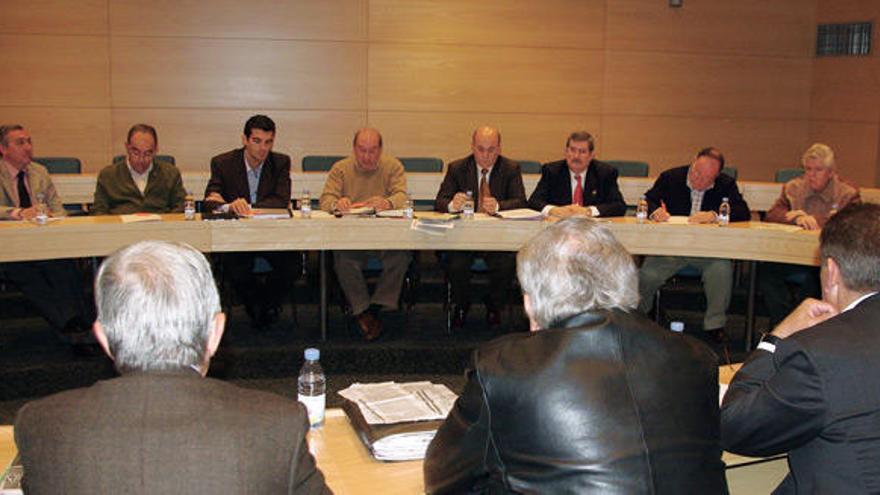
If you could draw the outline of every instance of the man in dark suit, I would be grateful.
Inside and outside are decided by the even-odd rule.
[[[880,204],[851,204],[830,218],[820,234],[822,300],[807,299],[764,338],[732,380],[722,405],[721,422],[722,445],[729,451],[750,456],[763,456],[787,453],[790,472],[774,493],[877,493],[880,489],[880,362],[880,293]]]
[[[103,262],[96,279],[98,319],[93,328],[101,347],[113,360],[121,376],[81,389],[63,392],[25,405],[18,413],[14,432],[25,473],[24,485],[27,493],[117,493],[140,494],[165,493],[329,493],[306,443],[308,424],[306,410],[300,403],[269,393],[247,390],[204,376],[221,339],[225,322],[210,267],[204,256],[188,245],[148,240],[119,250]]]
[[[595,147],[592,135],[585,131],[572,132],[566,141],[565,160],[548,163],[542,167],[542,174],[538,184],[528,201],[529,208],[540,211],[546,216],[553,216],[562,218],[572,216],[588,216],[592,217],[623,216],[626,211],[626,205],[617,183],[618,172],[614,167],[594,159]]]
[[[475,352],[464,390],[429,446],[424,464],[425,488],[428,493],[534,493],[719,494],[727,492],[719,442],[717,360],[709,348],[695,339],[666,331],[632,310],[637,302],[636,268],[630,255],[605,226],[586,218],[569,218],[541,231],[518,252],[517,271],[532,332],[508,335],[482,346]]]
[[[289,156],[272,151],[275,138],[275,123],[266,115],[255,115],[246,122],[242,138],[243,147],[213,157],[211,161],[211,176],[205,190],[204,211],[234,212],[237,216],[249,216],[254,208],[288,208],[291,196],[290,163]],[[252,321],[257,328],[265,328],[275,322],[285,297],[292,289],[293,282],[301,270],[297,252],[262,252],[258,253],[231,253],[224,256],[224,267],[229,273],[232,285],[242,301]]]
[[[721,172],[725,162],[723,154],[717,148],[709,147],[699,151],[692,163],[665,171],[660,175],[646,195],[651,221],[666,222],[673,216],[687,216],[690,223],[707,224],[717,222],[719,206],[726,197],[731,208],[729,221],[745,221],[750,219],[749,208],[739,191],[735,179]],[[647,314],[651,309],[656,291],[671,277],[686,265],[700,269],[707,302],[703,325],[706,335],[720,341],[725,339],[726,312],[730,301],[732,286],[732,262],[727,259],[693,257],[647,256],[639,272],[640,310]]]
[[[435,209],[440,212],[461,212],[468,191],[472,192],[476,211],[492,215],[499,211],[526,207],[526,199],[520,168],[517,163],[501,155],[501,137],[498,129],[485,126],[476,129],[472,135],[472,154],[467,157],[450,163],[435,200]],[[492,327],[501,323],[501,312],[507,302],[515,268],[514,253],[451,251],[447,254],[447,270],[451,285],[454,305],[452,325],[456,328],[463,328],[470,305],[470,293],[471,266],[476,256],[482,257],[486,263],[490,280],[489,292],[486,298],[486,321]]]

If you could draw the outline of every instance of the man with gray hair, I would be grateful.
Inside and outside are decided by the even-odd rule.
[[[148,240],[122,249],[106,259],[98,272],[95,287],[98,316],[94,329],[97,339],[122,376],[82,389],[65,392],[24,405],[16,420],[15,437],[25,471],[25,486],[30,493],[322,493],[329,492],[306,443],[307,417],[302,404],[272,394],[248,390],[205,377],[211,359],[220,344],[225,322],[210,267],[203,255],[188,245]]]
[[[606,227],[586,218],[568,218],[540,232],[517,253],[517,271],[532,332],[501,337],[479,348],[474,354],[465,389],[429,446],[424,466],[425,488],[430,493],[494,492],[541,493],[725,493],[727,489],[719,444],[717,362],[709,348],[694,339],[666,331],[632,310],[638,303],[637,273],[632,258]]]

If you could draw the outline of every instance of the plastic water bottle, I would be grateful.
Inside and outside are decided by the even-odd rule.
[[[403,210],[403,214],[404,218],[408,219],[412,219],[414,216],[414,208],[412,196],[410,192],[407,192],[404,206]]]
[[[636,214],[637,222],[641,224],[646,222],[648,217],[648,204],[645,195],[641,195],[638,201],[637,205]]]
[[[47,205],[45,201],[45,194],[43,193],[36,194],[35,214],[35,222],[40,225],[48,224],[48,209]]]
[[[717,218],[719,226],[725,226],[729,224],[730,220],[730,208],[729,199],[726,197],[724,197],[719,207],[718,217]]]
[[[473,219],[474,215],[474,207],[473,192],[469,190],[466,193],[466,199],[463,205],[462,210],[462,215],[463,219],[469,220]]]
[[[326,399],[325,391],[326,387],[325,375],[319,362],[320,352],[317,348],[307,348],[304,352],[305,361],[300,371],[298,379],[298,401],[304,404],[308,412],[310,427],[318,427],[323,425],[325,413]]]
[[[195,219],[196,210],[195,205],[195,201],[193,196],[191,192],[187,192],[185,197],[184,208],[184,219],[188,221]]]
[[[682,333],[684,330],[684,323],[681,321],[672,321],[670,324],[670,330],[673,332],[678,333]]]
[[[302,193],[300,201],[300,210],[301,218],[305,219],[309,219],[311,216],[311,199],[309,190],[305,189]]]

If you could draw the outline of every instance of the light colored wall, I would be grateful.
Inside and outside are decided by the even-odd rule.
[[[239,145],[242,122],[254,112],[268,113],[279,125],[276,149],[292,155],[296,164],[304,154],[337,154],[349,152],[352,132],[364,124],[378,127],[384,134],[387,152],[401,156],[437,156],[447,161],[467,154],[471,129],[484,122],[501,128],[506,156],[545,161],[560,158],[566,134],[582,127],[598,136],[600,158],[648,160],[654,174],[689,160],[698,147],[718,145],[744,179],[769,180],[776,168],[794,164],[809,141],[828,132],[841,137],[841,156],[872,157],[872,171],[877,169],[878,117],[869,122],[816,118],[813,73],[822,69],[812,56],[818,0],[742,0],[735,2],[686,0],[683,8],[671,9],[664,0],[339,0],[208,0],[80,0],[31,0],[26,3],[0,0],[0,48],[6,56],[6,89],[0,97],[1,121],[25,123],[36,139],[37,154],[81,156],[87,171],[97,171],[121,150],[127,128],[139,120],[158,126],[161,152],[175,155],[182,169],[203,171],[212,155]],[[852,126],[871,139],[872,154],[842,126]],[[840,161],[845,171],[856,161]],[[848,175],[875,179],[861,172]]]

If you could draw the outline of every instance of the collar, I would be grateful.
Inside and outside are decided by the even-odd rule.
[[[587,311],[554,322],[550,325],[550,328],[573,328],[587,326],[594,326],[605,322],[608,318],[607,312],[603,311]]]
[[[125,163],[129,171],[133,177],[148,177],[151,172],[153,168],[153,163],[151,160],[150,166],[142,173],[137,172],[131,165],[127,157],[126,156]]]
[[[20,171],[19,169],[4,159],[0,159],[0,163],[2,163],[4,167],[13,179],[17,177],[17,176]],[[27,176],[29,169],[29,164],[22,168],[21,170],[24,170]]]
[[[810,187],[805,177],[804,180],[804,184],[810,195],[814,195],[820,197],[825,202],[829,204],[833,203],[835,199],[836,184],[838,180],[838,176],[835,172],[821,191],[813,191]]]
[[[874,292],[870,292],[863,295],[849,304],[846,308],[844,308],[842,312],[848,311],[854,308],[858,305],[863,301],[879,293],[875,290]]]
[[[570,169],[566,163],[566,168],[569,173],[570,181],[574,181],[575,179],[575,175],[580,175],[582,180],[585,181],[588,173],[592,164],[592,159],[590,163],[587,167],[583,172],[577,174]],[[584,184],[584,182],[581,183]]]
[[[265,160],[257,165],[256,167],[252,167],[247,157],[246,152],[243,152],[243,159],[245,166],[246,173],[252,170],[256,173],[260,174],[261,169],[265,162]]]

